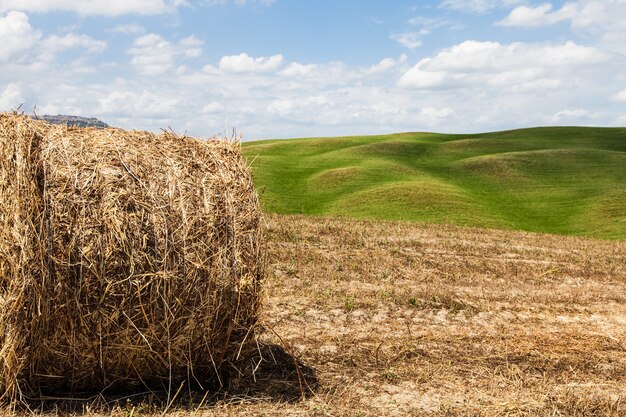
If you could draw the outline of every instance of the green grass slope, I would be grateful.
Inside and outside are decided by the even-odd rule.
[[[572,234],[614,239],[626,239],[626,128],[606,128],[550,127],[470,135],[449,135],[426,133],[412,133],[378,136],[277,140],[244,143],[243,150],[251,164],[264,209],[270,212],[341,216],[376,219],[403,220],[515,229],[563,234]]]

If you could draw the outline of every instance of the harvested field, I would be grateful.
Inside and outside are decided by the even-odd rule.
[[[281,344],[300,361],[300,385],[290,355],[275,355],[282,365],[272,365],[271,354],[257,372],[258,388],[243,380],[237,391],[229,393],[194,412],[182,405],[170,412],[170,416],[310,415],[315,416],[524,416],[626,416],[626,243],[591,239],[433,225],[336,220],[278,215],[268,216],[269,258],[264,321],[268,329],[262,338],[267,345]],[[143,403],[85,413],[94,416],[150,415],[150,407]],[[301,392],[309,394],[300,400]]]

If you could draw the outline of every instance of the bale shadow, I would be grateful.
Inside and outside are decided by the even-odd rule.
[[[185,386],[175,387],[169,393],[164,390],[152,390],[141,392],[106,392],[82,395],[76,399],[65,396],[44,396],[35,400],[31,400],[17,407],[28,413],[53,413],[59,416],[67,416],[89,412],[109,413],[116,409],[139,410],[160,413],[165,410],[188,411],[206,408],[219,404],[239,404],[265,402],[281,403],[294,403],[310,397],[315,394],[319,386],[319,381],[315,369],[305,364],[282,346],[276,344],[259,342],[258,349],[243,358],[235,365],[228,366],[222,374],[222,387],[217,384],[204,390],[197,386]]]
[[[319,382],[315,370],[311,367],[306,365],[299,359],[294,356],[283,347],[275,344],[260,344],[257,353],[249,359],[249,365],[239,374],[231,375],[229,387],[226,393],[231,399],[239,397],[248,398],[265,399],[266,401],[293,402],[308,398],[316,392],[319,386]]]

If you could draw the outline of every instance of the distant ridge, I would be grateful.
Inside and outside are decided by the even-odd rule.
[[[43,120],[49,123],[54,124],[66,124],[70,126],[85,127],[89,127],[104,128],[109,127],[109,125],[96,118],[88,118],[79,116],[65,115],[37,115],[32,117],[35,119]]]

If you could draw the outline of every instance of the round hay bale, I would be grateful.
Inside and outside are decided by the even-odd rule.
[[[251,176],[238,146],[216,138],[207,142],[168,133],[156,135],[147,132],[54,126],[16,114],[0,114],[0,387],[6,399],[40,398],[48,393],[79,394],[121,389],[175,389],[182,384],[197,384],[205,388],[221,381],[222,371],[228,363],[233,363],[254,339],[254,329],[257,323],[263,265],[260,241],[260,211]]]

